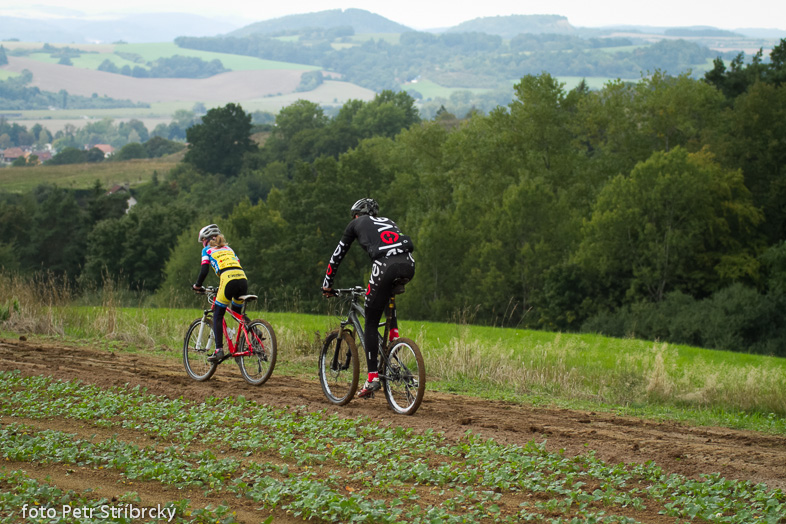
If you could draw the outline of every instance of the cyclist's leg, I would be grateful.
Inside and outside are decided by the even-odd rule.
[[[366,305],[365,310],[365,321],[364,344],[366,351],[367,366],[369,374],[369,380],[372,380],[378,374],[378,366],[377,366],[379,347],[379,341],[378,326],[382,316],[383,308]]]
[[[213,318],[213,326],[215,342],[215,351],[214,356],[220,352],[223,352],[223,322],[226,310],[226,306],[218,303],[217,299],[213,309],[214,313]]]
[[[242,315],[244,301],[238,297],[248,294],[248,283],[246,278],[237,278],[227,282],[226,286],[225,295],[230,301],[231,310],[239,315]]]
[[[223,347],[224,343],[223,336],[223,327],[226,308],[230,305],[231,301],[227,296],[227,286],[231,281],[226,278],[223,274],[220,278],[219,288],[217,292],[214,304],[214,312],[213,325],[215,341],[215,351],[214,355],[219,355],[218,358],[220,358],[219,352],[223,353]]]
[[[365,299],[365,323],[364,344],[370,381],[377,377],[378,369],[377,365],[379,345],[378,326],[385,306],[389,299],[389,289],[386,294],[385,275],[386,263],[382,260],[377,260],[373,262]]]
[[[395,281],[399,281],[407,284],[414,277],[415,271],[415,263],[410,253],[396,257],[395,261],[388,271],[391,284]],[[394,308],[390,322],[390,340],[399,337],[396,311]]]

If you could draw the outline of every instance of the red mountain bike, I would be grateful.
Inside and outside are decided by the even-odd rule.
[[[266,382],[273,373],[277,356],[277,346],[275,334],[270,324],[265,320],[257,319],[247,322],[243,320],[246,304],[257,299],[257,295],[245,295],[243,309],[239,315],[227,307],[227,312],[238,324],[238,329],[228,328],[226,322],[226,314],[223,323],[223,331],[228,351],[220,362],[212,362],[207,359],[215,351],[215,338],[213,328],[213,311],[217,288],[206,286],[205,291],[210,308],[204,310],[203,315],[192,322],[186,333],[183,349],[183,359],[186,372],[195,381],[205,381],[211,378],[221,362],[230,358],[234,358],[245,380],[252,385],[260,385]]]

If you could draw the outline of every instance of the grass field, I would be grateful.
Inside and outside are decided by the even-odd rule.
[[[428,351],[428,367],[432,386],[438,390],[475,395],[491,399],[547,403],[556,402],[572,407],[621,410],[646,416],[668,416],[679,420],[786,433],[786,359],[713,350],[631,339],[617,339],[589,334],[566,334],[516,329],[401,320],[400,329]],[[176,348],[181,342],[180,332],[174,335],[165,328],[171,325],[186,325],[200,314],[200,310],[123,308],[116,311],[116,329],[138,345],[162,344]],[[276,326],[280,343],[295,349],[294,371],[299,373],[298,362],[306,365],[305,373],[310,374],[322,336],[336,327],[336,316],[263,312],[265,318]],[[74,337],[95,338],[100,336],[99,320],[105,308],[62,309],[62,330]]]
[[[88,110],[53,110],[15,111],[6,120],[29,128],[38,123],[55,133],[69,124],[81,127],[86,123],[103,118],[126,121],[132,118],[142,120],[150,131],[160,123],[168,124],[176,110],[191,110],[196,102],[204,103],[208,109],[223,106],[227,103],[240,103],[246,112],[263,111],[275,113],[300,99],[304,99],[326,106],[340,106],[350,99],[371,100],[375,95],[374,91],[337,79],[326,81],[316,89],[308,92],[295,92],[301,72],[319,69],[315,66],[280,62],[236,55],[181,49],[173,43],[155,43],[151,44],[89,44],[69,46],[87,51],[80,56],[72,58],[73,66],[61,66],[48,53],[38,52],[25,57],[9,57],[13,63],[0,69],[0,80],[16,76],[24,69],[32,71],[35,86],[45,91],[58,92],[63,88],[71,94],[90,97],[95,93],[113,98],[147,103],[150,107]],[[231,72],[205,79],[139,79],[96,71],[98,67],[107,58],[120,67],[126,65],[133,66],[159,58],[173,55],[194,56],[207,61],[219,59]],[[7,49],[41,49],[42,43],[11,42]]]
[[[428,79],[422,79],[414,83],[403,84],[399,87],[403,90],[413,90],[417,91],[423,95],[424,99],[431,99],[440,98],[449,99],[451,94],[455,92],[468,91],[475,93],[481,93],[489,91],[489,89],[477,88],[452,88],[442,86]]]
[[[487,438],[467,428],[458,435],[433,431],[432,424],[407,426],[420,415],[391,420],[383,410],[373,418],[302,403],[307,397],[282,388],[302,376],[298,392],[314,388],[314,367],[321,337],[335,325],[339,310],[316,315],[251,310],[251,317],[263,317],[275,325],[279,354],[274,380],[260,387],[240,388],[232,377],[200,383],[187,380],[179,362],[183,328],[200,315],[204,300],[194,296],[193,308],[145,307],[145,300],[109,285],[89,296],[73,297],[68,289],[45,280],[35,282],[0,273],[0,285],[8,298],[0,300],[0,397],[0,524],[31,521],[82,522],[75,510],[99,516],[113,508],[137,514],[112,521],[131,524],[142,511],[167,511],[164,520],[180,523],[360,522],[377,523],[504,523],[539,522],[555,524],[682,522],[782,524],[786,519],[786,493],[763,483],[725,477],[708,467],[693,475],[675,473],[652,461],[603,460],[592,447],[570,453],[546,447],[548,439],[560,437],[559,432],[520,443]],[[641,445],[656,443],[665,419],[681,419],[687,426],[712,424],[786,436],[786,360],[642,341],[401,319],[399,328],[423,347],[429,370],[429,396],[441,391],[500,400],[496,423],[516,404],[546,404],[559,417],[576,416],[556,406],[589,406],[575,438],[580,442],[597,432],[608,440],[611,420],[619,414],[656,419]],[[722,436],[717,427],[702,431],[680,430],[679,439],[697,439],[710,455]],[[783,440],[775,435],[740,453],[759,456]],[[733,433],[724,453],[751,444],[749,433]],[[52,373],[78,371],[83,380],[63,380]],[[442,401],[461,406],[463,396],[445,395]],[[744,396],[768,399],[770,406],[754,405]],[[632,430],[632,417],[622,421],[623,436]],[[615,413],[605,420],[595,420],[596,410]],[[20,332],[45,341],[39,347]],[[624,437],[610,446],[632,443]],[[224,378],[234,365],[219,370]]]
[[[623,409],[651,416],[666,416],[682,420],[786,433],[786,359],[631,339],[617,339],[589,334],[570,334],[457,324],[401,320],[401,330],[428,350],[429,371],[438,389],[479,395],[499,399],[534,402],[556,402],[593,409]],[[111,286],[86,301],[105,305],[76,307],[71,299],[53,297],[62,307],[46,309],[47,322],[54,325],[49,331],[79,338],[105,339],[108,311],[113,330],[127,343],[141,348],[154,346],[179,347],[182,333],[169,330],[172,325],[184,326],[200,314],[201,302],[195,297],[193,309],[143,307],[121,308],[119,303],[131,300]],[[338,323],[336,315],[310,315],[264,311],[265,317],[276,326],[280,343],[288,346],[310,366],[313,362],[322,337]],[[2,282],[8,296],[17,296],[32,311],[41,311],[31,283],[8,276]],[[291,362],[297,367],[298,357]]]
[[[193,110],[194,101],[153,102],[149,108],[89,109],[52,111],[48,110],[13,111],[13,116],[6,117],[8,121],[30,128],[38,122],[53,134],[70,124],[81,129],[85,124],[98,121],[104,118],[112,119],[116,123],[133,119],[137,119],[143,122],[148,130],[152,131],[158,124],[169,124],[172,120],[172,115],[178,110]],[[349,83],[333,80],[327,80],[316,89],[307,93],[287,93],[237,102],[245,112],[263,111],[275,114],[282,109],[304,98],[324,106],[341,106],[349,99],[369,101],[376,97],[374,91]]]
[[[399,89],[406,90],[413,90],[417,91],[423,95],[424,99],[433,99],[440,98],[449,99],[452,94],[456,92],[469,91],[475,93],[481,93],[489,91],[491,89],[477,88],[455,88],[445,87],[427,79],[422,79],[415,83],[402,84]],[[573,89],[583,80],[590,89],[597,90],[601,89],[609,82],[616,80],[608,77],[579,77],[561,76],[556,79],[565,84],[564,89],[569,90]],[[521,80],[511,80],[510,83],[511,92],[513,92],[513,86]],[[640,78],[634,79],[622,79],[633,82],[638,82]]]
[[[100,181],[104,187],[108,188],[115,184],[129,183],[131,186],[150,181],[154,173],[158,173],[159,177],[164,177],[176,164],[176,160],[166,159],[152,159],[150,160],[134,160],[122,162],[106,162],[91,164],[76,164],[53,166],[17,167],[9,167],[0,169],[0,188],[7,192],[26,192],[43,183],[52,184],[71,189],[88,189],[94,186],[96,180]]]
[[[276,69],[281,70],[291,69],[302,70],[318,69],[316,66],[274,61],[238,55],[203,51],[181,48],[172,42],[167,43],[107,44],[85,44],[77,46],[70,46],[63,44],[49,44],[53,47],[76,47],[85,52],[79,56],[71,59],[74,67],[89,69],[96,69],[104,60],[108,59],[120,67],[125,65],[134,66],[177,55],[191,57],[196,57],[206,61],[217,59],[221,61],[225,68],[235,71]],[[31,58],[46,63],[57,63],[59,58],[52,58],[50,53],[41,51],[27,55]],[[143,63],[138,63],[130,59],[121,57],[118,53],[137,55]],[[29,49],[39,49],[43,44],[28,44],[22,48]]]

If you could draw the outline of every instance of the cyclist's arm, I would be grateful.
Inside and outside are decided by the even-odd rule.
[[[201,267],[200,272],[196,281],[193,287],[195,288],[201,288],[203,283],[208,275],[210,266],[209,262],[203,260]]]
[[[323,284],[323,290],[332,288],[332,285],[339,266],[349,249],[352,243],[357,236],[354,227],[354,220],[347,227],[342,237],[332,255],[328,264]]]

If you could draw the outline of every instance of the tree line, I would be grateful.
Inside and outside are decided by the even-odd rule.
[[[220,60],[214,59],[208,62],[197,57],[190,57],[178,55],[170,57],[165,57],[133,67],[127,64],[119,68],[111,59],[105,59],[98,67],[99,71],[139,78],[207,78],[230,70],[225,68]]]
[[[515,85],[512,103],[460,121],[443,118],[422,121],[410,94],[383,90],[372,102],[349,101],[331,118],[317,105],[301,100],[282,110],[261,147],[249,139],[253,119],[236,104],[213,109],[187,131],[188,150],[183,162],[159,180],[133,191],[139,203],[126,214],[97,188],[84,196],[45,186],[28,195],[1,195],[0,220],[10,246],[0,262],[8,270],[26,271],[22,263],[57,271],[83,286],[111,276],[148,293],[147,305],[188,303],[190,286],[199,269],[197,231],[204,223],[218,223],[239,255],[253,287],[269,309],[316,312],[325,307],[318,288],[329,257],[349,219],[349,207],[359,197],[377,198],[383,215],[391,217],[414,239],[417,274],[400,301],[402,313],[411,318],[634,336],[716,348],[786,356],[786,322],[781,314],[786,303],[786,187],[783,183],[786,160],[786,89],[780,77],[785,40],[766,63],[753,63],[698,79],[658,71],[638,83],[612,82],[596,92],[581,86],[568,91],[549,73],[525,76]],[[364,284],[370,264],[356,247],[341,266],[338,285]],[[721,87],[749,67],[746,86],[735,96]]]
[[[421,77],[430,79],[445,87],[508,87],[512,79],[547,71],[555,75],[621,78],[638,78],[642,71],[667,70],[676,74],[701,65],[718,56],[718,52],[685,40],[667,40],[633,49],[621,47],[634,43],[624,38],[589,39],[553,34],[521,34],[507,41],[496,35],[476,32],[435,34],[424,32],[403,32],[397,43],[372,39],[356,45],[333,48],[329,39],[292,41],[259,34],[240,37],[177,37],[174,43],[183,48],[251,56],[267,59],[314,65],[340,73],[345,80],[379,92],[386,89],[396,90],[404,83]]]

